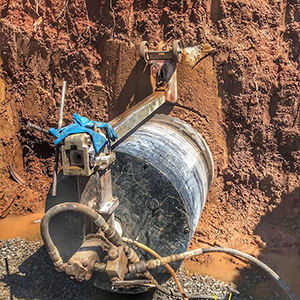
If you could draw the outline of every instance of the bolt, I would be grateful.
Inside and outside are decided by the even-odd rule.
[[[82,263],[83,267],[87,267],[88,265],[88,263],[86,262],[84,262]]]
[[[86,274],[84,278],[87,282],[92,276],[91,274]]]
[[[117,259],[119,257],[119,253],[118,253],[117,249],[113,248],[111,250],[110,248],[108,255],[109,253],[110,258],[113,260]]]
[[[148,200],[147,203],[147,207],[154,212],[160,207],[160,205],[159,201],[153,198],[152,198]]]
[[[185,227],[184,231],[185,233],[189,233],[190,231],[189,227]]]
[[[114,277],[110,279],[112,283],[113,282],[121,280],[117,277]]]

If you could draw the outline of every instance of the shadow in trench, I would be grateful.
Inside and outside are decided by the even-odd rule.
[[[297,188],[290,193],[283,195],[281,203],[272,211],[263,216],[260,222],[255,228],[254,233],[262,238],[266,245],[258,258],[274,270],[284,281],[290,288],[296,297],[300,298],[299,273],[300,275],[300,188]],[[245,295],[245,299],[253,299],[257,300],[262,299],[290,299],[283,291],[278,284],[263,271],[257,267],[251,265],[251,268],[246,268],[241,271],[242,282],[237,282],[238,289],[242,295]]]
[[[20,272],[4,276],[0,281],[4,282],[10,289],[10,299],[43,300],[64,300],[68,299],[87,300],[132,300],[138,300],[142,299],[149,300],[153,298],[153,292],[134,295],[120,295],[103,291],[93,286],[91,282],[79,282],[71,280],[65,273],[59,273],[55,270],[51,261],[46,251],[45,246],[42,247],[22,263],[19,267]]]
[[[99,52],[103,58],[104,62],[101,69],[100,68],[101,77],[105,85],[109,88],[107,104],[108,115],[109,121],[122,113],[127,109],[133,106],[152,93],[153,89],[150,78],[150,65],[144,64],[146,63],[139,59],[138,52],[138,48],[127,45],[126,43],[114,40],[108,40],[103,43],[100,43]]]

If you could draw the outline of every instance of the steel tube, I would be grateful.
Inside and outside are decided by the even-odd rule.
[[[57,190],[57,176],[59,160],[59,145],[55,146],[55,160],[53,177],[52,190],[52,196],[56,196]],[[64,102],[65,98],[66,86],[66,81],[63,81],[62,91],[60,107],[59,115],[58,128],[59,129],[62,127],[63,117]]]

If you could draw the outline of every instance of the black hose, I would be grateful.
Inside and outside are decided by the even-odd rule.
[[[218,252],[226,253],[230,255],[237,256],[244,258],[250,261],[268,273],[281,287],[292,300],[298,300],[296,296],[293,293],[285,282],[280,278],[278,274],[273,271],[272,269],[262,262],[256,258],[250,255],[234,249],[229,248],[217,247],[214,247],[210,248],[204,248],[202,249],[203,253],[207,253]]]
[[[94,210],[83,204],[75,202],[66,202],[54,206],[47,211],[44,216],[41,223],[41,234],[45,244],[47,248],[48,253],[53,262],[56,267],[60,267],[63,263],[59,253],[50,235],[49,228],[49,224],[51,219],[56,215],[65,212],[69,211],[78,212],[82,213],[91,218],[94,223],[102,230],[108,240],[119,247],[122,243],[122,240],[120,236],[114,228],[109,227],[104,218]]]
[[[248,260],[256,265],[268,273],[281,287],[289,297],[290,299],[294,300],[298,300],[296,296],[292,292],[286,283],[280,278],[278,274],[274,272],[271,268],[256,258],[250,255],[234,249],[229,248],[217,247],[213,247],[209,248],[202,248],[196,249],[182,253],[183,254],[172,255],[168,257],[161,258],[161,263],[162,265],[164,261],[172,262],[181,259],[185,257],[190,257],[195,256],[206,253],[210,253],[217,252],[226,253],[230,255],[244,258]],[[198,299],[202,297],[204,299],[215,299],[209,296],[193,295],[186,295],[191,299]],[[161,292],[166,293],[171,296],[163,287],[158,288]],[[180,297],[180,294],[174,294],[175,297]],[[197,254],[192,254],[196,252]],[[157,264],[158,267],[160,264]]]

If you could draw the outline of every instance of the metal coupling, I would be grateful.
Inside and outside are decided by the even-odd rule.
[[[140,260],[137,254],[134,250],[130,248],[126,245],[124,245],[124,248],[123,248],[128,260],[130,264],[133,264],[139,262]]]
[[[108,227],[110,226],[106,223],[101,227],[100,228],[103,232],[106,238],[112,243],[117,246],[121,246],[122,244],[122,239],[118,233],[114,228]]]
[[[152,269],[154,269],[162,265],[165,265],[170,263],[188,258],[202,254],[203,254],[203,250],[201,248],[196,250],[188,251],[178,254],[174,254],[167,257],[164,257],[160,259],[152,259],[148,261],[140,261],[135,263],[128,267],[131,274],[140,273],[142,273]],[[130,243],[130,239],[128,242]]]
[[[48,253],[50,257],[53,262],[53,263],[56,268],[60,268],[63,264],[63,261],[57,248],[56,247],[53,251],[49,252]]]
[[[119,253],[117,249],[113,247],[113,248],[109,250],[108,254],[110,259],[112,260],[116,260],[119,256]]]
[[[99,214],[97,219],[95,220],[94,221],[94,222],[97,227],[102,229],[103,225],[104,227],[106,223],[101,215]]]
[[[129,266],[129,270],[130,274],[143,273],[145,273],[148,269],[147,263],[144,261],[140,261],[136,263]]]

